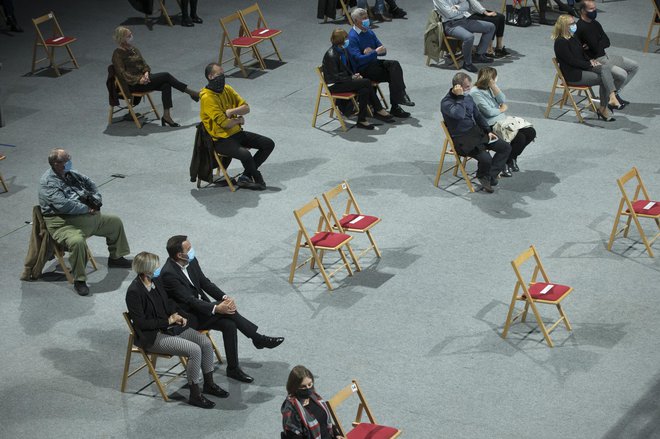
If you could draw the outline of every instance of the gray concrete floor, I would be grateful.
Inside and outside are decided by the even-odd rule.
[[[409,18],[380,25],[375,32],[389,49],[388,57],[401,61],[411,98],[416,102],[411,119],[370,132],[352,129],[343,134],[335,121],[315,130],[310,123],[317,83],[313,68],[320,63],[334,25],[316,22],[316,2],[284,0],[261,3],[270,25],[285,30],[278,43],[285,60],[245,79],[236,73],[227,79],[252,106],[245,128],[274,138],[277,148],[262,170],[271,189],[264,192],[218,188],[196,189],[187,176],[199,106],[176,91],[173,115],[183,126],[173,130],[151,122],[139,131],[130,121],[107,125],[106,68],[113,50],[112,29],[123,22],[132,26],[136,43],[154,71],[168,71],[197,89],[204,85],[203,66],[217,58],[220,37],[218,19],[251,2],[199,2],[204,24],[190,29],[158,23],[149,29],[125,1],[35,1],[16,5],[25,34],[0,34],[0,97],[7,126],[0,129],[0,152],[8,157],[0,166],[11,192],[0,195],[0,296],[3,304],[0,397],[0,436],[8,438],[97,437],[179,437],[270,438],[279,436],[285,379],[292,365],[305,364],[317,375],[317,390],[328,398],[354,378],[360,382],[379,421],[401,427],[408,438],[578,438],[660,438],[658,322],[660,258],[650,259],[633,240],[618,240],[612,253],[605,248],[619,197],[615,179],[636,165],[656,199],[660,191],[658,147],[660,102],[660,55],[640,53],[652,11],[648,1],[633,0],[599,3],[599,18],[613,42],[610,51],[638,60],[642,69],[623,95],[634,103],[609,123],[591,119],[579,125],[571,114],[554,120],[542,118],[553,77],[551,27],[507,28],[505,43],[516,55],[495,64],[512,113],[531,119],[540,135],[520,159],[521,172],[500,183],[495,194],[467,193],[462,182],[439,190],[432,185],[442,142],[439,105],[455,70],[424,65],[422,35],[431,1],[401,0]],[[133,254],[146,249],[165,257],[165,240],[173,234],[189,234],[206,274],[237,299],[239,308],[267,334],[288,338],[276,351],[256,351],[244,337],[239,341],[242,365],[256,380],[251,386],[228,381],[219,367],[215,377],[232,395],[207,412],[180,402],[187,393],[182,380],[169,387],[176,401],[165,405],[152,387],[136,395],[135,391],[148,382],[145,373],[129,382],[129,394],[118,391],[128,335],[121,315],[130,272],[106,269],[107,255],[102,238],[89,239],[102,268],[89,276],[92,297],[78,297],[64,281],[19,282],[30,229],[28,222],[49,149],[60,146],[71,150],[75,167],[101,184],[106,210],[123,217]],[[364,210],[384,218],[374,231],[384,258],[365,257],[364,271],[350,278],[339,274],[332,294],[307,268],[299,271],[292,286],[287,281],[296,230],[292,210],[347,178]],[[534,325],[516,325],[507,341],[499,338],[515,280],[509,262],[532,243],[536,245],[552,278],[576,288],[564,305],[575,331],[559,328],[552,334],[557,346],[548,349]],[[33,35],[28,19],[54,9],[64,30],[79,39],[72,47],[82,67],[57,78],[46,72],[29,76]],[[501,3],[487,0],[484,4],[496,10]],[[542,309],[545,317],[554,318],[553,309]]]

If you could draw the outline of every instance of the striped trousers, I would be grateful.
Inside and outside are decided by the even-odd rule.
[[[210,340],[204,335],[191,328],[187,328],[184,332],[177,336],[158,333],[153,344],[148,350],[149,352],[158,353],[176,356],[183,356],[188,358],[188,362],[186,371],[188,382],[192,384],[200,384],[202,381],[202,374],[213,372],[214,366],[214,354]]]

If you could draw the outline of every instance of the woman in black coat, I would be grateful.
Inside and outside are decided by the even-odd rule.
[[[158,277],[160,272],[158,255],[142,251],[133,259],[133,270],[138,274],[127,290],[126,301],[129,316],[135,331],[135,344],[148,352],[187,357],[186,373],[190,389],[189,404],[203,408],[213,408],[216,404],[203,396],[202,392],[224,398],[229,394],[213,382],[214,354],[210,340],[188,325],[188,315],[179,309],[174,301],[169,299]],[[203,389],[199,387],[203,378]]]
[[[331,38],[332,45],[323,57],[322,69],[325,81],[329,85],[330,93],[356,92],[359,106],[357,127],[370,130],[375,129],[367,120],[367,105],[372,105],[374,118],[390,123],[394,122],[392,115],[383,108],[376,94],[375,89],[369,79],[364,78],[358,73],[353,73],[350,64],[350,58],[346,48],[348,34],[342,29],[334,29]]]

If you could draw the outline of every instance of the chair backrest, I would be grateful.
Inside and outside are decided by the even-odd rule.
[[[332,231],[330,225],[331,224],[319,200],[315,196],[315,198],[299,209],[294,210],[294,215],[299,225],[301,231],[305,237],[306,241],[310,244],[311,238],[303,221],[303,217],[316,209],[319,213],[319,220],[316,232],[325,231]]]
[[[42,24],[52,20],[53,22],[53,33],[52,38],[63,37],[64,35],[58,21],[55,16],[54,12],[51,11],[45,15],[32,19],[38,37],[42,43],[45,43],[45,39],[41,31],[39,26]]]
[[[249,30],[250,28],[247,22],[246,17],[255,12],[258,16],[256,26],[254,29],[268,28],[268,26],[261,10],[257,2],[252,5],[239,11],[240,13],[242,24]]]
[[[452,151],[455,151],[453,140],[446,124],[444,120],[441,120],[441,126],[445,136],[445,140],[449,145],[450,146]]]
[[[652,4],[655,12],[654,17],[660,17],[660,5],[654,0],[650,0],[650,1]],[[657,24],[660,25],[660,23]]]
[[[355,197],[347,181],[345,180],[328,191],[322,194],[322,196],[328,207],[330,215],[332,218],[335,225],[341,230],[343,230],[339,221],[337,214],[332,206],[331,202],[341,194],[346,194],[346,204],[343,210],[343,216],[347,215],[351,213],[362,214],[362,213],[355,199]]]
[[[518,282],[523,289],[525,293],[528,293],[527,289],[527,285],[531,283],[535,283],[540,272],[544,282],[549,283],[550,281],[548,276],[543,266],[537,251],[532,244],[528,249],[523,252],[515,259],[511,263],[512,266],[517,278]],[[535,263],[533,268],[533,272],[530,281],[526,282],[521,271],[521,267],[531,258],[533,258]],[[530,295],[525,294],[529,299]]]
[[[250,35],[250,30],[246,29],[241,19],[240,15],[237,10],[237,12],[221,18],[219,21],[224,33],[223,36],[231,41],[235,38],[230,35],[232,35],[229,31],[229,25],[231,25],[235,22],[237,22],[239,27],[236,36]]]
[[[135,337],[135,331],[133,325],[133,324],[128,313],[129,312],[123,312],[123,316],[126,322],[129,329],[130,335],[132,338],[133,341]]]
[[[360,423],[363,412],[367,415],[370,423],[375,424],[377,423],[358,384],[356,380],[352,380],[352,382],[327,401],[329,409],[335,423],[343,436],[346,437],[347,432],[343,427],[337,415],[337,408],[354,395],[356,395],[358,399],[358,403],[356,417],[354,422]]]
[[[320,82],[324,91],[323,90],[323,95],[325,96],[329,96],[332,94],[331,93],[327,84],[325,80],[322,68],[322,66],[317,66],[315,69],[318,76],[319,76]]]
[[[623,198],[629,206],[628,207],[632,213],[632,202],[638,200],[640,192],[642,193],[645,199],[650,199],[649,195],[641,178],[639,172],[636,167],[634,167],[616,181],[620,189]],[[634,194],[632,200],[628,195],[625,188],[626,184],[633,179],[635,179],[637,183]]]

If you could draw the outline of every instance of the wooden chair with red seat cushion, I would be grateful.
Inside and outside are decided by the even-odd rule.
[[[357,255],[358,259],[368,251],[373,249],[377,257],[381,258],[381,253],[372,235],[371,229],[382,220],[379,217],[367,215],[362,212],[358,205],[354,195],[347,181],[344,181],[332,189],[322,194],[322,196],[329,210],[330,216],[333,221],[333,228],[341,233],[363,233],[367,235],[371,245]],[[340,218],[332,205],[332,201],[341,195],[345,200],[345,206]]]
[[[328,406],[334,422],[340,431],[342,436],[348,439],[393,439],[399,437],[402,432],[400,429],[378,424],[356,380],[352,380],[350,384],[336,394],[328,402]],[[358,402],[356,417],[352,423],[353,429],[346,431],[337,415],[337,408],[354,395],[356,395]],[[369,422],[361,422],[363,412],[367,415]]]
[[[279,61],[283,61],[279,51],[275,43],[274,38],[282,33],[282,31],[278,29],[269,28],[257,2],[254,5],[238,11],[242,24],[244,29],[253,29],[248,23],[249,15],[252,14],[256,14],[257,16],[256,24],[253,31],[249,31],[249,36],[263,40],[269,40],[273,46],[274,52],[267,55],[263,55],[262,60],[272,55],[276,55]]]
[[[250,49],[252,54],[252,58],[256,59],[261,69],[265,71],[265,65],[262,57],[256,45],[265,40],[249,36],[251,32],[244,25],[238,12],[237,12],[219,20],[223,33],[220,48],[219,59],[218,63],[222,65],[227,62],[234,60],[234,65],[239,67],[246,78],[249,76],[241,59],[241,49]],[[238,37],[232,38],[229,29],[233,22],[237,22],[239,26],[238,33]],[[234,56],[223,61],[224,51],[226,47],[230,48]]]
[[[558,105],[561,110],[568,100],[573,108],[580,123],[584,123],[584,118],[582,112],[586,110],[590,110],[597,114],[597,109],[594,100],[594,96],[590,86],[586,86],[573,84],[568,84],[562,74],[560,67],[556,58],[551,58],[556,71],[553,85],[544,117],[548,118],[551,108]],[[560,100],[554,101],[555,94],[558,90],[562,90],[562,95]],[[571,110],[566,110],[562,115],[566,113]]]
[[[329,88],[324,78],[321,66],[317,66],[316,71],[319,78],[319,85],[316,100],[312,126],[316,128],[317,117],[329,111],[331,119],[336,114],[343,131],[347,131],[347,128],[341,112],[336,105],[336,100],[350,100],[353,104],[355,109],[359,108],[356,98],[357,94],[354,92],[350,92],[332,93]],[[330,108],[324,110],[319,112],[320,101],[322,97],[329,99],[331,104]]]
[[[559,323],[563,322],[568,330],[572,330],[570,323],[561,305],[562,301],[573,291],[572,287],[551,282],[543,266],[535,247],[532,245],[515,259],[511,263],[517,279],[501,338],[506,338],[509,328],[516,319],[522,317],[521,321],[525,322],[530,307],[533,313],[546,341],[550,347],[554,346],[550,333],[556,328]],[[555,305],[561,317],[547,329],[537,308],[537,304]],[[521,266],[532,257],[535,262],[530,282],[525,281],[521,272]],[[525,302],[524,309],[514,316],[513,312],[517,301]],[[537,282],[539,272],[544,280]]]
[[[67,63],[72,62],[75,68],[80,68],[69,45],[76,41],[75,37],[65,36],[53,12],[49,13],[37,18],[32,19],[36,32],[35,42],[33,47],[32,74],[35,72],[37,63],[48,60],[50,63],[49,67],[53,68],[57,76],[62,76],[58,67]],[[59,47],[64,47],[68,53],[70,59],[59,64],[55,61],[54,50]],[[52,36],[46,39],[38,26],[52,20],[53,28]],[[43,47],[46,53],[46,57],[37,60],[37,51],[39,46]]]
[[[615,237],[623,231],[626,238],[630,229],[631,222],[634,222],[636,226],[647,251],[650,256],[654,257],[651,245],[660,235],[659,231],[650,241],[646,236],[640,222],[640,218],[649,218],[654,219],[658,230],[660,230],[660,201],[655,201],[651,200],[637,168],[633,167],[630,171],[616,181],[622,194],[622,195],[608,245],[608,250],[611,251]],[[625,186],[631,179],[636,179],[637,183],[632,200],[626,192]],[[620,229],[618,227],[621,216],[628,216],[627,221],[625,226]]]
[[[352,236],[346,234],[333,231],[329,220],[318,199],[314,199],[301,208],[293,211],[299,227],[290,273],[289,282],[293,283],[295,271],[309,262],[312,269],[317,265],[329,290],[333,289],[330,279],[334,274],[345,267],[352,277],[353,271],[347,258],[343,251],[344,248],[348,251],[358,271],[362,270],[353,251],[349,243],[352,239]],[[327,273],[323,263],[324,251],[337,251],[343,262],[340,266],[330,273]],[[303,221],[304,216],[314,211],[317,210],[319,214],[318,226],[315,234],[310,236]],[[298,263],[298,257],[301,248],[306,248],[310,250],[312,256],[299,265]]]

